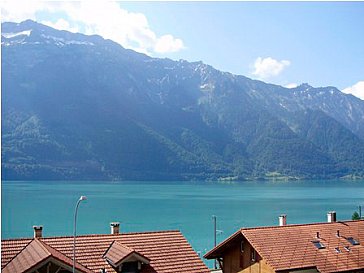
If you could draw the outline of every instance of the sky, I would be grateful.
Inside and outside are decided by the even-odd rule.
[[[42,2],[30,0],[1,1],[1,20],[16,22],[31,19],[59,29],[88,34],[97,34],[117,42],[123,46],[159,58],[183,59],[189,61],[202,61],[220,70],[292,88],[302,83],[307,83],[315,87],[326,86],[334,86],[346,93],[350,93],[364,100],[364,2],[187,2],[126,2],[91,0],[81,2],[69,1],[52,1]]]

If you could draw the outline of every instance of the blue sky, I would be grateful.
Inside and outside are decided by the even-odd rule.
[[[194,61],[200,60],[221,70],[286,86],[291,86],[306,82],[314,86],[335,86],[364,99],[364,2],[110,2],[100,1],[92,5],[85,2],[42,2],[28,1],[24,8],[19,8],[19,1],[13,1],[4,4],[2,8],[2,20],[19,21],[28,18],[59,28],[91,34],[98,34],[116,41],[124,46],[157,57],[164,57]]]

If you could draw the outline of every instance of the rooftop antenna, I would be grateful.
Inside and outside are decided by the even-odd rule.
[[[361,205],[359,205],[359,218],[361,219],[362,218],[361,209]]]
[[[217,243],[217,225],[216,227],[217,218],[214,214],[212,217],[214,225],[214,248],[216,247]],[[214,259],[214,269],[217,269],[217,266],[216,259]]]

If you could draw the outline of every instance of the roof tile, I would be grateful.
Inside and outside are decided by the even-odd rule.
[[[315,267],[321,272],[337,272],[342,271],[364,269],[364,219],[357,221],[350,221],[327,223],[322,223],[299,225],[292,225],[268,227],[250,228],[244,228],[230,237],[215,248],[205,255],[205,257],[211,258],[219,252],[230,241],[239,236],[243,235],[255,249],[267,262],[271,266],[276,270],[285,270],[301,268]],[[317,249],[311,241],[319,241],[325,245],[325,249]],[[358,245],[354,246],[349,243],[347,237],[352,237],[361,243]],[[342,251],[338,254],[335,248],[339,248]],[[349,246],[350,252],[344,249]],[[317,232],[319,233],[319,238],[316,238]],[[337,236],[337,231],[339,231],[340,236]]]
[[[162,231],[158,232],[128,233],[100,235],[90,235],[78,236],[76,242],[76,261],[94,272],[100,272],[100,269],[104,268],[109,272],[115,272],[103,256],[114,241],[139,253],[150,260],[150,264],[142,267],[141,273],[208,273],[209,271],[205,264],[201,260],[184,237],[179,231]],[[14,239],[12,240],[2,240],[2,268],[32,240],[30,239]],[[40,238],[41,241],[68,257],[72,257],[73,245],[73,237],[56,237]]]

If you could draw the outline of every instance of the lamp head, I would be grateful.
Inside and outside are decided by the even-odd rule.
[[[87,197],[85,196],[81,196],[79,199],[79,201],[87,200]]]

